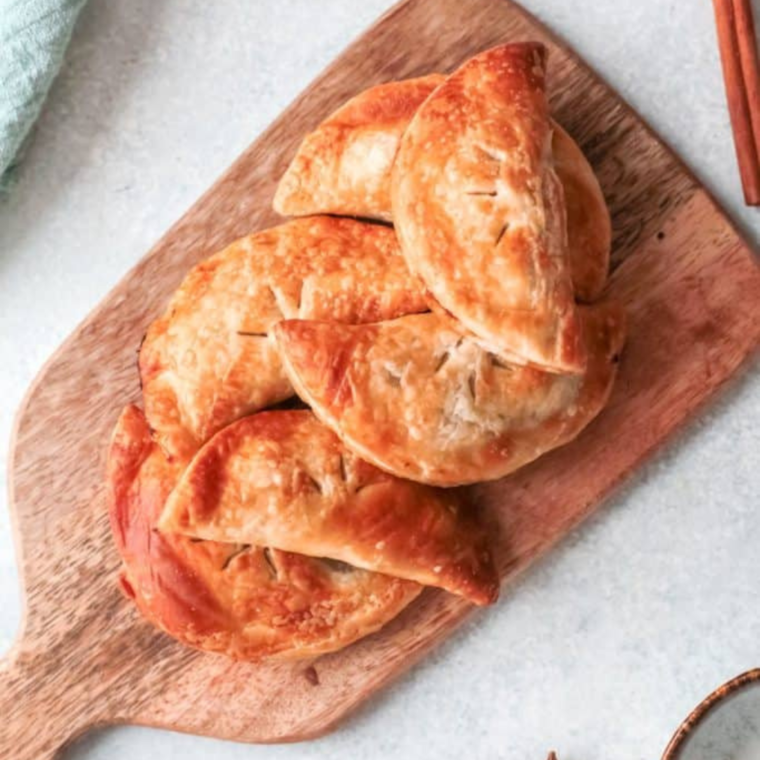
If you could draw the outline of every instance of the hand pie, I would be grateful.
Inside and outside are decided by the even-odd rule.
[[[352,98],[323,122],[303,140],[293,160],[280,181],[273,202],[274,209],[282,215],[299,216],[317,213],[329,213],[358,216],[389,221],[391,216],[390,181],[391,167],[402,135],[415,111],[424,100],[445,78],[434,74],[426,77],[377,85]]]
[[[611,243],[611,223],[609,211],[597,178],[581,149],[561,126],[552,122],[552,141],[555,172],[562,185],[566,204],[569,259],[575,295],[580,300],[588,303],[597,299],[604,287],[608,274]]]
[[[624,337],[624,313],[615,302],[581,308],[583,333],[590,352],[584,375],[560,375],[510,363],[483,348],[451,318],[435,313],[414,315],[372,325],[352,326],[297,320],[280,322],[273,330],[286,369],[299,395],[312,406],[314,413],[343,439],[345,445],[364,459],[397,476],[441,486],[451,486],[502,477],[577,436],[604,406],[611,390]]]
[[[501,46],[474,57],[457,70],[421,105],[403,136],[392,171],[392,213],[402,251],[412,273],[418,275],[435,300],[495,352],[549,371],[579,373],[584,370],[586,357],[573,293],[567,247],[565,208],[562,187],[553,168],[549,111],[545,90],[545,48],[536,42]]]
[[[494,601],[498,593],[498,579],[482,528],[461,508],[456,494],[399,479],[379,470],[348,451],[333,432],[319,422],[309,410],[263,412],[238,420],[214,436],[195,456],[169,498],[158,526],[162,532],[179,532],[201,538],[232,543],[253,544],[343,562],[356,567],[443,588],[481,605]]]
[[[220,543],[155,531],[155,523],[180,473],[152,440],[145,419],[136,407],[128,407],[121,415],[110,445],[108,464],[109,511],[116,544],[124,562],[122,586],[146,618],[173,637],[195,648],[248,660],[274,656],[285,658],[310,657],[339,649],[382,627],[420,593],[422,587],[412,582],[304,556],[242,544]]]
[[[151,324],[140,351],[139,364],[147,421],[167,455],[186,460],[216,431],[241,416],[288,398],[293,392],[266,333],[281,318],[303,317],[351,322],[376,321],[426,309],[419,285],[412,279],[398,249],[393,230],[348,219],[315,217],[301,219],[243,238],[191,270],[171,301],[166,314]]]
[[[273,203],[275,210],[284,215],[297,216],[326,213],[373,218],[388,221],[392,219],[390,192],[392,162],[403,133],[422,102],[446,77],[437,74],[417,79],[386,83],[370,88],[351,99],[305,138],[281,180]],[[611,239],[611,223],[605,200],[593,170],[578,146],[562,127],[552,121],[552,147],[555,171],[563,187],[566,202],[568,248],[573,286],[578,299],[590,303],[599,296],[607,277]]]

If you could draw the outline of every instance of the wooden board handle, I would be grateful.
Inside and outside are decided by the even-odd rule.
[[[94,673],[84,674],[76,666],[70,667],[62,647],[46,652],[35,651],[20,643],[6,659],[0,660],[0,757],[16,760],[46,760],[54,757],[61,748],[82,733],[96,721],[94,704],[81,696],[87,693],[87,683]]]

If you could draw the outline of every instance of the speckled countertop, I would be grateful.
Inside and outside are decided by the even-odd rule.
[[[354,758],[507,758],[543,760],[549,747],[558,748],[561,760],[659,757],[673,729],[697,701],[720,682],[760,661],[760,380],[756,361],[713,407],[631,481],[606,507],[505,593],[501,605],[478,618],[334,734],[306,745],[253,747],[136,728],[109,729],[88,736],[65,754],[69,759],[184,758]],[[79,23],[66,62],[29,149],[14,194],[0,205],[0,459],[5,462],[13,412],[40,365],[78,322],[235,157],[342,48],[390,4],[384,0],[268,0],[209,3],[198,0],[91,0]],[[760,235],[760,212],[743,207],[720,76],[711,4],[662,0],[621,3],[616,0],[533,0],[528,7],[578,50],[664,136],[731,212],[755,246]],[[9,647],[20,618],[20,603],[7,510],[0,503],[0,650]],[[724,757],[714,747],[732,733],[743,746],[742,759],[758,756],[760,699],[748,696],[744,711],[700,739],[688,759]]]

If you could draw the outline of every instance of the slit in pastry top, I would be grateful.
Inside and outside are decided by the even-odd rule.
[[[566,210],[562,186],[553,167],[551,122],[545,87],[546,50],[539,42],[500,46],[475,56],[453,73],[420,105],[403,137],[393,166],[391,189],[393,219],[404,256],[412,273],[418,276],[436,302],[497,353],[550,372],[583,373],[586,353],[573,293],[566,229]]]

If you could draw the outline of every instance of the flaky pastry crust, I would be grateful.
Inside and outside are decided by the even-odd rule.
[[[457,494],[396,478],[361,460],[347,449],[338,437],[306,410],[263,412],[241,419],[222,430],[204,445],[181,476],[157,526],[163,532],[179,532],[205,539],[259,545],[344,562],[349,565],[443,588],[481,605],[494,601],[498,593],[498,579],[483,530],[463,506]]]
[[[280,181],[274,201],[275,210],[284,215],[297,216],[329,213],[348,216],[353,215],[392,221],[390,185],[392,164],[403,133],[421,104],[446,77],[437,74],[416,79],[386,83],[370,88],[351,99],[323,122],[303,140],[294,158]],[[552,150],[555,171],[562,185],[567,209],[568,252],[575,295],[580,301],[591,302],[597,299],[605,283],[609,266],[611,231],[609,212],[596,176],[580,148],[561,126],[552,120]]]
[[[266,335],[273,324],[284,318],[302,317],[350,322],[369,322],[426,310],[421,288],[410,276],[391,228],[325,216],[300,219],[245,237],[193,268],[175,294],[166,313],[149,327],[138,357],[147,421],[168,456],[185,461],[213,434],[237,418],[288,398],[294,392]]]
[[[553,168],[549,111],[545,90],[545,48],[537,42],[501,46],[475,56],[458,69],[420,106],[403,136],[392,171],[391,193],[394,224],[410,271],[419,276],[434,300],[498,353],[549,371],[579,373],[584,370],[586,355],[573,294],[567,246],[565,208],[562,187]]]
[[[574,300],[595,301],[606,282],[611,236],[609,213],[592,168],[568,134],[551,120],[545,90],[546,50],[537,42],[497,47],[474,57],[449,76],[435,75],[375,86],[348,101],[305,138],[277,187],[274,209],[301,218],[240,240],[192,269],[163,314],[148,330],[138,358],[146,412],[130,406],[121,414],[108,453],[108,501],[112,530],[124,564],[121,586],[153,624],[190,646],[240,659],[311,657],[339,649],[380,628],[415,598],[424,585],[440,587],[480,605],[496,600],[499,582],[484,530],[457,491],[437,489],[501,477],[575,438],[607,403],[624,340],[624,314],[615,302],[577,308]],[[314,410],[256,412],[290,397],[296,391]],[[396,229],[345,218],[308,215],[317,213],[357,216],[395,223]]]
[[[391,219],[390,172],[401,137],[415,111],[425,99],[444,79],[442,75],[434,74],[420,78],[386,83],[372,87],[349,100],[304,138],[294,158],[280,181],[273,202],[276,212],[289,216],[300,216],[317,213],[327,213],[372,218],[387,221]]]
[[[266,657],[291,658],[309,657],[337,650],[377,630],[396,615],[420,593],[422,587],[413,582],[296,554],[237,543],[223,543],[156,531],[156,522],[181,471],[151,439],[149,428],[140,410],[130,405],[122,412],[109,447],[107,483],[110,519],[116,544],[124,563],[121,586],[147,619],[170,635],[188,645],[206,651],[224,654],[236,659],[257,660]]]
[[[624,315],[618,303],[608,302],[581,308],[584,337],[589,349],[589,361],[584,375],[561,375],[513,364],[486,349],[452,319],[437,313],[413,315],[377,324],[352,326],[297,320],[280,322],[273,331],[286,369],[299,395],[310,404],[315,414],[341,437],[347,447],[364,459],[397,476],[445,487],[498,478],[510,473],[548,451],[575,438],[605,405],[612,386],[624,338]]]
[[[568,251],[572,280],[576,298],[588,304],[600,297],[608,276],[612,234],[610,214],[598,179],[580,147],[560,125],[552,122],[552,144],[554,168],[561,183],[566,204]]]

